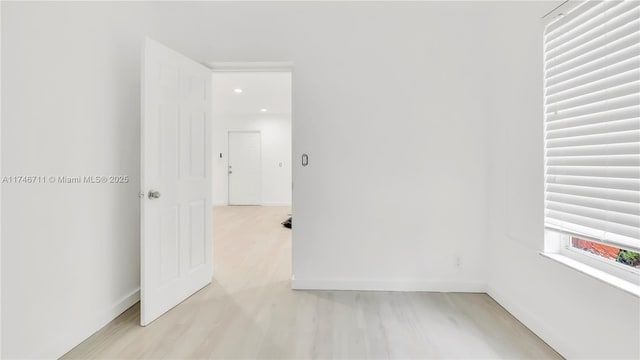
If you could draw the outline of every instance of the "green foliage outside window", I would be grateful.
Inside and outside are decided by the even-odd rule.
[[[640,265],[640,253],[635,252],[621,249],[619,253],[618,254],[616,261],[627,265],[633,266],[635,267]]]

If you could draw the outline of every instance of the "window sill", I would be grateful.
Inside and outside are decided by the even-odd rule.
[[[544,257],[553,260],[559,263],[584,274],[608,284],[618,289],[640,298],[640,285],[621,279],[608,273],[590,266],[566,256],[556,253],[551,253],[539,252]]]

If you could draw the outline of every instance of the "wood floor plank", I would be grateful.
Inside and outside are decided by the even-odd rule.
[[[294,291],[290,289],[291,265],[291,231],[279,225],[291,210],[287,207],[215,207],[214,212],[214,282],[145,328],[139,326],[139,305],[133,307],[65,355],[66,359],[100,358],[105,359],[165,358],[178,359],[229,358],[234,359],[388,359],[562,359],[559,355],[485,294],[406,292],[314,291]]]

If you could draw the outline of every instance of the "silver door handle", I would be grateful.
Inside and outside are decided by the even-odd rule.
[[[161,195],[160,192],[152,190],[150,190],[148,194],[149,199],[156,199],[160,198]]]
[[[305,152],[305,154],[302,154],[302,166],[305,167],[309,164],[309,161],[308,156]]]

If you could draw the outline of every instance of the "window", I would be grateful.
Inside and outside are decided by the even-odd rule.
[[[579,238],[579,237],[571,236],[571,247],[610,260],[635,268],[640,269],[640,253],[600,243]]]
[[[544,41],[545,175],[545,228],[559,244],[551,245],[560,253],[606,271],[613,268],[635,274],[634,279],[640,279],[640,200],[640,2],[634,1],[583,1],[564,16],[558,17],[545,27]]]

